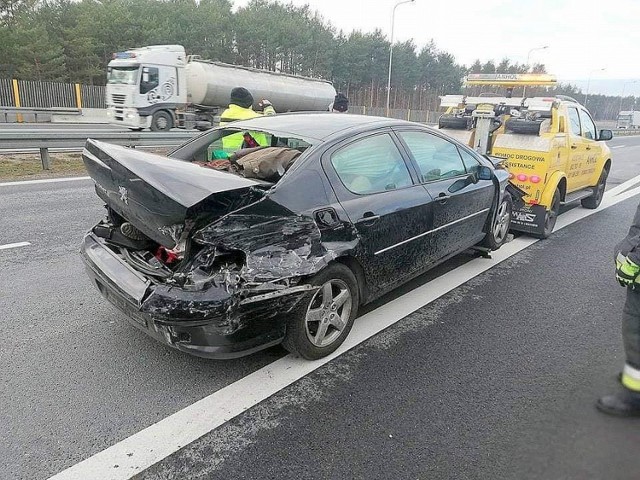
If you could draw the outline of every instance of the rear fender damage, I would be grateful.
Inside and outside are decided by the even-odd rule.
[[[230,214],[200,230],[193,236],[194,248],[201,249],[166,284],[158,285],[142,305],[142,310],[150,314],[161,323],[172,324],[199,323],[212,325],[220,334],[230,335],[250,324],[284,316],[293,310],[307,293],[318,289],[307,281],[337,258],[354,250],[357,244],[357,234],[346,223],[337,225],[333,229],[341,230],[342,241],[322,242],[322,233],[313,218],[292,213],[267,198],[242,210]],[[265,216],[265,211],[273,214]]]

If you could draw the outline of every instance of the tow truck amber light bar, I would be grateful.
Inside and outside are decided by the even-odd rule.
[[[469,74],[464,81],[465,85],[483,85],[502,86],[511,88],[525,86],[554,86],[558,83],[555,75],[543,74],[487,74],[477,73],[475,74]]]

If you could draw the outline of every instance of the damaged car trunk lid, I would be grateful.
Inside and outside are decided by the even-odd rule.
[[[96,191],[109,207],[132,224],[151,239],[168,248],[174,248],[179,241],[187,224],[198,228],[263,197],[265,191],[258,188],[263,183],[225,172],[204,168],[198,165],[153,154],[89,139],[83,152],[83,161],[89,174],[95,182]]]

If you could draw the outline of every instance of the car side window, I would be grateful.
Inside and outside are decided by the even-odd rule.
[[[572,107],[567,108],[568,113],[570,129],[572,134],[579,136],[582,134],[581,129],[579,116],[577,108]]]
[[[467,172],[469,173],[477,171],[479,169],[480,163],[472,154],[461,148],[458,148],[460,155],[462,159]]]
[[[368,137],[350,144],[334,153],[331,157],[331,162],[338,176],[347,189],[356,194],[369,194],[398,189],[412,185],[410,174],[399,150],[389,134],[381,134]]]
[[[452,143],[435,135],[425,132],[399,132],[399,134],[406,144],[416,161],[423,182],[428,182],[455,177],[466,174],[467,172],[457,147]]]
[[[582,110],[579,110],[580,119],[582,126],[583,131],[582,132],[582,136],[588,139],[596,140],[596,127],[593,121],[586,111]]]

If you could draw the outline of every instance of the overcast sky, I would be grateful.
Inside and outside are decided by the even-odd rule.
[[[591,76],[590,92],[620,95],[624,86],[625,94],[640,95],[640,0],[611,0],[598,2],[586,0],[417,0],[399,6],[396,11],[395,40],[402,41],[413,38],[419,49],[433,39],[439,48],[454,55],[459,63],[469,66],[476,59],[498,61],[507,56],[513,62],[525,63],[530,49],[547,45],[548,49],[532,51],[530,61],[544,63],[550,73],[556,74],[561,81],[570,81],[584,89]],[[337,28],[347,32],[354,30],[371,31],[380,27],[389,37],[391,29],[391,12],[397,0],[289,0],[296,6],[309,5]],[[249,0],[235,0],[235,6],[246,5]],[[637,79],[638,83],[629,82]]]

